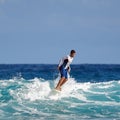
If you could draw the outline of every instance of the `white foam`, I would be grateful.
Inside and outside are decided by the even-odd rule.
[[[17,89],[17,95],[18,97],[22,97],[24,99],[29,99],[31,101],[40,100],[45,98],[49,93],[51,91],[50,86],[48,81],[41,82],[39,79],[34,79],[33,83],[32,80],[30,83],[26,83],[23,87],[21,90],[21,87],[18,91]]]
[[[111,84],[111,85],[99,86],[97,87],[101,89],[106,88],[104,89],[109,88],[113,87],[115,86]]]
[[[120,80],[118,82],[120,85]]]
[[[113,92],[111,91],[104,91],[104,89],[110,88],[114,86],[113,81],[109,82],[95,83],[89,83],[91,82],[85,83],[78,83],[73,79],[75,78],[69,78],[69,80],[62,86],[62,90],[59,94],[53,95],[50,94],[50,93],[54,88],[58,82],[59,80],[59,78],[53,80],[52,84],[53,84],[51,88],[51,83],[52,82],[41,79],[36,78],[31,80],[30,80],[26,82],[26,80],[16,81],[17,84],[21,85],[21,87],[15,90],[9,90],[10,94],[16,99],[20,102],[21,101],[25,99],[32,101],[41,100],[49,100],[47,99],[56,100],[61,100],[63,98],[73,98],[86,102],[92,102],[87,95],[93,95],[91,96],[100,95],[106,95],[107,98],[113,101],[115,99],[113,99],[108,95]],[[10,82],[13,82],[13,80],[10,80]],[[4,84],[6,85],[5,82]],[[96,90],[97,88],[97,92]],[[15,80],[14,81],[15,83]]]
[[[108,101],[94,101],[93,100],[94,104],[104,106],[117,106],[119,109],[120,105],[120,102]]]
[[[19,79],[21,80],[16,79],[3,81],[0,81],[0,85],[1,89],[0,94],[2,95],[1,90],[2,92],[2,86],[4,90],[6,86],[7,88],[7,92],[11,93],[10,94],[10,98],[11,96],[15,99],[12,99],[5,103],[2,103],[0,106],[2,108],[8,107],[13,109],[16,111],[11,115],[16,116],[20,116],[24,113],[32,115],[32,114],[38,116],[36,115],[42,116],[40,115],[47,116],[53,116],[55,110],[57,111],[60,105],[61,108],[59,110],[63,112],[61,113],[67,112],[67,113],[71,112],[71,116],[74,109],[75,107],[75,110],[80,108],[81,112],[84,110],[90,109],[91,113],[94,109],[92,109],[94,106],[98,108],[102,111],[103,107],[101,106],[105,106],[105,110],[106,109],[108,105],[108,109],[113,107],[116,110],[120,108],[120,102],[118,102],[118,101],[120,97],[117,93],[119,93],[119,85],[118,81],[107,82],[95,83],[80,83],[76,82],[74,78],[69,78],[69,79],[62,87],[62,91],[59,93],[55,95],[50,95],[51,90],[55,87],[59,80],[59,78],[55,79],[56,80],[50,81],[44,80],[40,78],[34,78],[36,79],[29,80],[25,80]],[[87,116],[86,115],[85,117],[83,113],[80,113],[83,115],[78,116],[78,118],[82,116],[82,118],[86,118],[92,116],[91,114]],[[102,114],[98,112],[96,108],[96,111],[95,116],[101,117],[105,117],[103,116],[98,116]],[[1,108],[0,113],[5,114],[6,114]],[[61,107],[61,103],[64,105]],[[71,117],[75,118],[74,114],[73,116]],[[112,85],[114,86],[111,90]],[[55,102],[57,101],[55,100],[61,100],[59,101]],[[112,113],[112,110],[109,111]],[[66,106],[68,107],[66,110]],[[58,118],[59,118],[59,114],[58,114]],[[50,107],[54,106],[53,107],[53,108]],[[52,110],[51,111],[51,112],[48,111]],[[4,86],[1,85],[3,84]],[[55,118],[57,114],[56,114]]]
[[[62,90],[61,93],[56,95],[55,98],[56,99],[67,98],[65,97],[69,98],[67,97],[73,97],[79,99],[83,101],[86,101],[86,97],[82,94],[82,92],[80,94],[80,90],[83,91],[86,91],[90,86],[89,87],[90,83],[84,83],[80,84],[75,81],[74,78],[69,78],[69,80],[62,86]],[[58,81],[58,77],[55,82],[55,85]]]
[[[73,78],[69,78],[69,80],[62,86],[62,90],[60,94],[58,94],[50,96],[50,93],[53,88],[50,87],[50,83],[49,81],[45,81],[42,79],[43,80],[36,78],[32,80],[24,83],[24,81],[20,82],[21,81],[17,81],[18,84],[22,85],[21,88],[19,88],[15,90],[9,90],[10,93],[13,97],[19,101],[22,101],[24,99],[29,99],[31,101],[49,99],[60,100],[61,98],[70,97],[74,97],[81,100],[86,101],[86,97],[82,94],[82,91],[85,91],[90,88],[90,83],[81,83],[81,84],[76,82]],[[54,79],[54,85],[55,87],[59,79],[58,77],[55,81]]]

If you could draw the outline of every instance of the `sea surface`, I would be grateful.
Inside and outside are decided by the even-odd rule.
[[[53,94],[53,90],[59,80],[59,73],[57,69],[57,65],[41,64],[1,64],[0,67],[0,120],[120,120],[120,65],[108,64],[87,64],[71,65],[71,71],[70,76],[68,80],[62,87],[62,91],[58,93],[57,92]]]

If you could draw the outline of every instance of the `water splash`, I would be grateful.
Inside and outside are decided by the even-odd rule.
[[[105,118],[108,119],[108,118],[112,119],[112,118],[116,119],[116,120],[120,118],[120,86],[120,81],[112,81],[108,82],[92,83],[88,82],[84,83],[80,83],[76,82],[74,78],[70,78],[62,87],[62,91],[58,94],[54,96],[55,95],[50,95],[50,93],[54,88],[58,82],[59,78],[56,79],[52,81],[39,78],[32,79],[28,81],[22,78],[19,79],[15,78],[13,79],[0,81],[0,111],[1,117],[2,119],[6,118],[11,119],[11,118],[16,119],[23,119],[21,118],[34,119],[42,118],[44,119],[48,118],[55,119],[56,117],[59,119],[63,118],[66,119],[79,119],[77,118],[86,119],[90,119],[97,118],[101,119]],[[58,115],[61,114],[61,116]]]

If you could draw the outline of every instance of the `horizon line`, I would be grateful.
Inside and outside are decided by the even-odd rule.
[[[0,65],[58,65],[58,63],[0,63]],[[86,64],[90,65],[94,64],[93,65],[97,64],[95,65],[120,65],[120,63],[74,63],[70,65],[86,65]]]

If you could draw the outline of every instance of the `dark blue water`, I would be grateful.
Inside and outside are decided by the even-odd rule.
[[[57,65],[41,64],[21,64],[7,65],[3,64],[5,65],[0,65],[0,120],[16,119],[25,120],[23,119],[36,120],[51,119],[53,120],[57,118],[59,120],[63,119],[68,120],[80,119],[83,120],[93,119],[102,120],[120,120],[120,65],[92,64],[71,65],[71,69],[70,78],[62,88],[62,90],[60,93],[54,94],[51,92],[56,85],[59,79],[58,74]]]
[[[41,64],[15,64],[13,65],[0,65],[0,78],[1,80],[10,79],[14,77],[21,77],[26,79],[27,80],[32,79],[36,77],[38,78],[42,78],[46,80],[52,80],[56,78],[58,74],[57,65]],[[79,82],[99,82],[115,80],[120,80],[120,65],[111,65],[91,64],[83,64],[81,65],[72,65],[71,68],[72,68],[71,75],[73,77]]]

